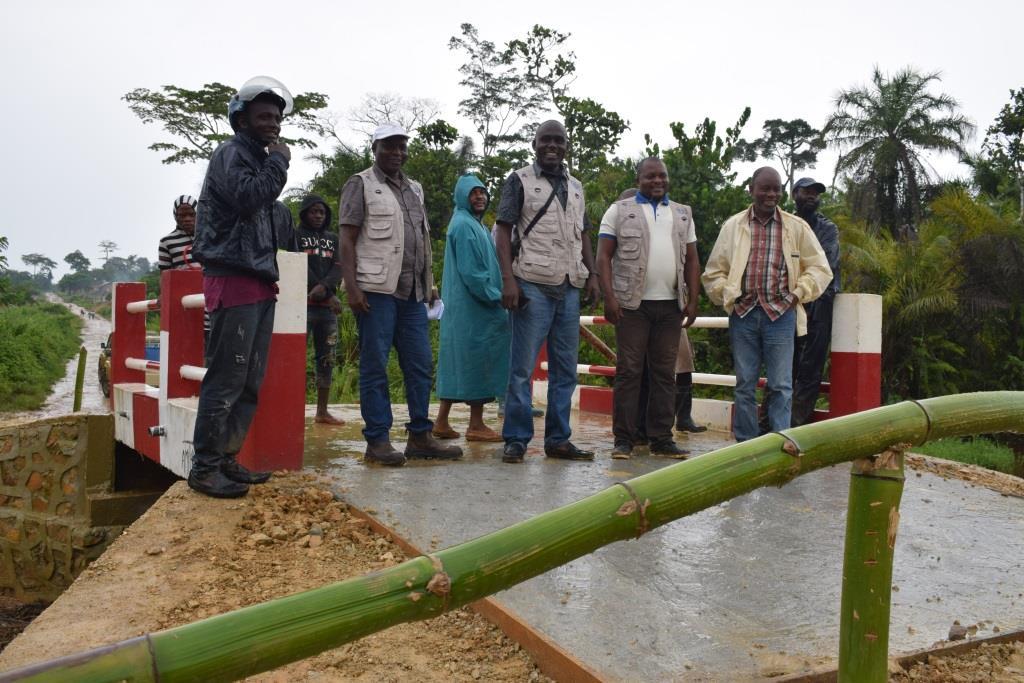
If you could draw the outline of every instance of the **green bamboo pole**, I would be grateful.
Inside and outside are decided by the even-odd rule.
[[[468,542],[378,572],[152,634],[123,647],[49,662],[29,670],[8,673],[9,680],[94,682],[127,680],[148,681],[152,675],[167,683],[190,680],[217,681],[233,680],[282,666],[399,623],[428,618],[502,590],[582,556],[612,542],[640,536],[643,532],[766,485],[781,485],[804,473],[882,452],[894,444],[921,444],[932,435],[952,436],[995,431],[1024,431],[1024,392],[990,392],[901,403],[760,437],[620,483],[582,500]],[[152,654],[146,666],[136,664],[144,647]]]
[[[73,412],[77,412],[81,410],[83,388],[85,375],[87,351],[83,344],[80,349],[77,368],[76,383],[74,393]]]
[[[892,448],[875,457],[855,460],[852,465],[847,518],[840,614],[839,683],[883,683],[888,680],[888,642],[894,549],[899,521],[899,506],[904,485],[903,450]]]

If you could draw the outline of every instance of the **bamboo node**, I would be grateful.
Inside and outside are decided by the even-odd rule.
[[[443,572],[439,572],[434,575],[427,584],[426,588],[430,592],[440,597],[445,598],[449,595],[451,588],[451,581],[449,576]]]
[[[640,537],[648,530],[649,526],[646,517],[646,511],[650,503],[650,499],[645,499],[644,503],[640,504],[637,496],[634,490],[625,482],[618,482],[616,483],[626,489],[632,499],[627,501],[621,505],[616,514],[619,516],[627,516],[635,512],[639,512],[636,538]]]

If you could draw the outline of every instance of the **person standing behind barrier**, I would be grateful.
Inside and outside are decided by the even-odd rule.
[[[647,158],[637,166],[637,191],[636,196],[613,203],[602,218],[598,251],[598,266],[601,277],[606,319],[615,325],[617,358],[613,400],[613,458],[628,459],[637,441],[641,383],[646,367],[649,374],[649,394],[644,406],[646,413],[646,436],[653,454],[683,458],[687,453],[672,440],[675,397],[675,367],[681,326],[690,326],[696,318],[700,268],[696,248],[696,236],[690,207],[670,201],[667,193],[669,182],[667,168],[659,158]]]
[[[503,278],[503,304],[511,313],[512,337],[510,355],[510,373],[505,406],[503,462],[521,463],[533,434],[532,400],[530,380],[542,343],[547,342],[548,368],[548,404],[545,419],[544,451],[548,457],[573,460],[593,460],[593,452],[580,449],[570,441],[571,429],[569,423],[572,396],[577,383],[580,289],[585,287],[588,299],[596,300],[601,293],[585,223],[585,207],[582,183],[569,174],[563,162],[568,146],[566,128],[558,121],[546,121],[538,127],[533,142],[535,162],[510,174],[504,182],[497,218],[497,252]],[[513,253],[513,231],[519,248]]]
[[[807,318],[807,335],[796,338],[794,350],[793,379],[793,399],[791,425],[795,427],[809,423],[812,419],[830,346],[834,302],[835,296],[840,290],[840,248],[838,226],[818,211],[820,204],[819,195],[827,190],[823,184],[805,176],[794,184],[794,198],[797,215],[809,224],[825,254],[833,276],[822,295],[805,306]]]
[[[400,126],[389,122],[378,127],[372,136],[373,166],[349,178],[342,190],[340,208],[342,274],[349,304],[357,318],[360,354],[359,382],[361,415],[365,424],[363,431],[366,441],[365,462],[401,467],[410,458],[457,459],[463,454],[459,447],[446,447],[436,441],[431,433],[433,425],[428,416],[433,364],[425,302],[433,303],[438,297],[433,283],[431,241],[421,185],[403,174],[402,167],[408,159],[408,133]],[[396,348],[404,380],[409,413],[408,438],[404,455],[393,448],[389,439],[393,420],[387,373],[388,356],[392,345]]]
[[[204,297],[211,319],[210,345],[207,351],[207,371],[201,385],[193,441],[195,451],[187,484],[193,489],[213,497],[238,497],[246,494],[249,484],[265,483],[271,473],[250,471],[235,461],[256,410],[259,391],[265,372],[273,324],[279,274],[276,260],[277,242],[273,216],[275,202],[286,184],[291,150],[279,140],[282,118],[292,111],[292,97],[282,83],[258,76],[245,84],[229,101],[229,121],[236,134],[213,151],[199,200],[195,245],[196,258],[204,265]]]
[[[173,269],[202,269],[201,264],[194,260],[192,254],[196,220],[196,212],[197,200],[190,195],[181,195],[174,200],[173,209],[176,226],[175,230],[160,239],[158,251],[158,267],[161,271]],[[209,345],[210,321],[209,314],[204,311],[204,347]]]
[[[753,202],[749,208],[727,219],[720,230],[702,278],[705,290],[713,303],[723,306],[729,316],[729,332],[736,377],[733,433],[738,442],[758,437],[756,389],[762,362],[766,368],[770,430],[779,431],[789,428],[791,416],[793,347],[795,337],[807,334],[803,304],[814,300],[820,295],[832,277],[826,256],[810,228],[803,220],[778,208],[782,188],[779,173],[768,166],[754,171],[749,189]]]
[[[501,442],[502,436],[483,423],[483,407],[506,389],[508,380],[508,348],[510,339],[508,313],[502,308],[502,279],[493,242],[482,221],[489,199],[485,186],[475,176],[467,174],[459,178],[453,195],[455,211],[447,229],[442,288],[445,304],[444,314],[441,319],[436,392],[441,402],[433,433],[440,438],[455,438],[459,436],[450,426],[448,418],[452,403],[465,402],[470,406],[470,420],[466,435],[466,441]]]
[[[294,234],[298,251],[307,254],[307,337],[311,336],[314,344],[317,403],[315,422],[337,426],[344,425],[344,421],[330,414],[327,409],[332,380],[338,332],[338,315],[341,311],[341,304],[336,294],[341,278],[341,267],[338,234],[325,228],[331,221],[331,210],[319,195],[310,194],[303,198],[299,212],[300,223]]]

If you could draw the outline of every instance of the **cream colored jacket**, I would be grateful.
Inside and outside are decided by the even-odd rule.
[[[783,245],[790,291],[797,297],[797,336],[806,335],[806,315],[802,305],[818,298],[831,281],[832,273],[825,254],[809,225],[797,216],[780,210],[782,221]],[[723,307],[730,314],[736,301],[742,293],[742,280],[750,252],[751,237],[748,208],[729,218],[723,224],[707,262],[702,281],[705,291],[712,302]]]

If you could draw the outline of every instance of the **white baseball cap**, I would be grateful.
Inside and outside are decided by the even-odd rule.
[[[407,138],[411,137],[402,126],[398,124],[389,122],[380,125],[375,130],[372,137],[373,142],[384,139],[397,136]]]

